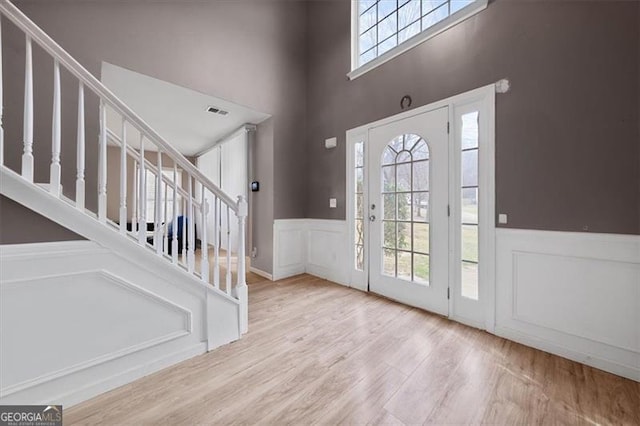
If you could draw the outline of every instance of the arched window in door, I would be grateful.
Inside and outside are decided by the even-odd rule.
[[[413,134],[403,134],[390,141],[382,155],[382,178],[383,258],[383,274],[389,276],[428,285],[430,276],[429,247],[430,236],[429,225],[429,151],[427,142],[420,136]]]

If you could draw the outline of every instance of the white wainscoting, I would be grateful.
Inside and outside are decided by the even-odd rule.
[[[505,229],[496,229],[496,316],[495,333],[500,336],[616,374],[640,381],[640,236]],[[349,284],[348,252],[349,244],[346,222],[333,220],[297,219],[293,220],[276,220],[274,227],[274,280],[305,272],[345,285]]]
[[[349,283],[348,259],[348,237],[346,221],[336,220],[308,219],[287,219],[274,221],[274,260],[273,279],[277,280],[302,273],[307,273],[345,285]]]
[[[640,236],[498,229],[496,233],[496,334],[565,357],[629,378],[640,380]]]
[[[307,221],[307,235],[306,248],[307,246],[306,272],[313,275],[344,285],[348,285],[349,281],[348,260],[348,240],[347,225],[346,221],[309,219]]]
[[[219,299],[215,293],[196,289],[188,281],[177,279],[179,275],[160,270],[154,272],[119,254],[90,241],[9,245],[0,245],[0,391],[0,404],[44,404],[57,403],[69,406],[198,354],[206,352],[208,338],[210,348],[238,338],[237,305]],[[226,330],[217,330],[215,337],[207,327],[207,297],[217,299],[209,302],[218,315],[228,317]],[[219,320],[215,327],[223,328]]]
[[[278,280],[306,272],[306,241],[307,219],[274,220],[273,259],[273,279]]]

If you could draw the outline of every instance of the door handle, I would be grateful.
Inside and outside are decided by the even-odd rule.
[[[375,215],[371,215],[369,218],[370,221],[373,222],[375,221],[376,217]]]

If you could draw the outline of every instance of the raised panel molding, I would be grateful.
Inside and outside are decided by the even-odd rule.
[[[637,306],[640,265],[622,262],[523,252],[513,252],[513,279],[514,285],[513,312],[514,319],[631,351],[640,352],[640,343],[634,334],[635,330],[627,325],[640,323],[640,311],[636,310]]]
[[[550,352],[635,380],[640,380],[640,236],[498,229],[497,233],[496,334]]]
[[[343,285],[348,285],[349,281],[347,264],[348,258],[348,237],[346,221],[309,219],[307,225],[307,254],[306,269],[307,273],[324,278]]]
[[[336,220],[306,219],[291,219],[287,220],[275,220],[274,225],[274,260],[273,279],[276,280],[303,273],[307,273],[345,285],[348,283],[347,252],[348,237],[346,227],[346,221]]]
[[[82,241],[12,245],[0,245],[0,404],[35,404],[55,402],[69,406],[239,338],[238,305],[212,290],[196,292],[190,280],[181,281],[178,274],[168,274],[163,269],[154,268],[152,272],[136,258],[130,259],[95,242]]]
[[[302,219],[291,219],[289,220],[277,220],[274,222],[273,273],[273,279],[277,280],[300,274],[305,272],[306,254],[306,221]]]
[[[192,312],[134,284],[103,270],[95,270],[37,277],[2,282],[1,323],[3,354],[2,361],[3,385],[18,373],[19,380],[1,388],[0,393],[3,397],[82,370],[188,335],[192,332]],[[127,339],[118,339],[112,348],[105,347],[104,332],[113,327],[118,328],[118,322],[124,322],[132,335],[135,324],[127,322],[132,318],[124,318],[123,303],[129,304],[130,310],[144,312],[150,322],[159,322],[162,315],[166,316],[164,330],[158,329],[154,336],[128,345],[120,344]],[[79,357],[95,336],[100,341],[89,358],[64,366],[70,359]],[[42,351],[63,365],[49,369],[43,359],[33,355]],[[102,304],[115,303],[103,307],[104,312],[99,311],[100,307],[77,306],[84,301]],[[20,372],[32,373],[39,368],[46,371],[34,377],[19,377]],[[103,297],[94,301],[89,300],[96,293]],[[130,295],[118,295],[118,289],[122,289]],[[17,323],[14,318],[19,318],[20,313],[27,314]],[[70,328],[76,331],[71,335],[64,336]],[[93,318],[87,316],[89,309],[95,314]],[[28,358],[33,359],[34,365],[28,366]],[[106,317],[110,310],[114,318]],[[11,357],[11,350],[18,351]],[[21,368],[15,368],[21,360]],[[53,302],[57,302],[55,306],[48,306]],[[60,299],[54,299],[57,292]],[[85,348],[74,347],[79,344]],[[115,291],[109,290],[113,286]]]

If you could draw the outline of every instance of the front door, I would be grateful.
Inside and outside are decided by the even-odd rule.
[[[369,231],[369,290],[394,300],[444,315],[448,315],[448,198],[449,179],[448,118],[448,107],[438,109],[369,129],[367,155],[368,205],[363,210],[368,211]]]

